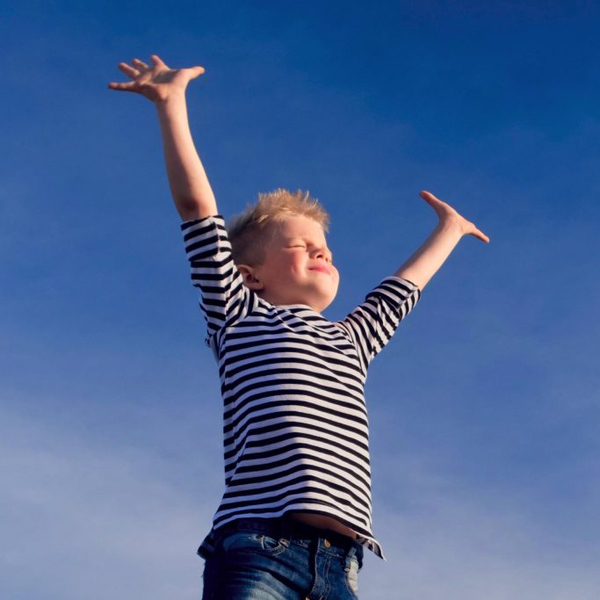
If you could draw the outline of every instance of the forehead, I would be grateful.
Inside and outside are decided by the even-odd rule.
[[[285,218],[275,224],[273,228],[273,238],[286,239],[298,237],[305,238],[314,238],[320,240],[325,240],[325,233],[321,224],[311,218],[301,215],[294,215]]]

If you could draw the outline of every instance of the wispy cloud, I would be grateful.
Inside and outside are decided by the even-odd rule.
[[[209,474],[204,480],[178,486],[173,483],[185,471],[188,477],[200,478],[208,464],[200,465],[190,456],[188,465],[174,464],[168,457],[168,448],[118,442],[104,446],[69,429],[28,416],[4,413],[1,426],[2,488],[0,499],[4,548],[1,561],[2,596],[11,600],[97,598],[198,598],[202,562],[194,554],[212,514],[219,487]],[[219,470],[210,468],[217,482]]]
[[[198,598],[202,563],[193,553],[213,512],[221,484],[219,470],[210,456],[168,457],[168,435],[153,447],[147,440],[128,443],[121,438],[110,444],[104,435],[101,445],[95,433],[85,436],[73,428],[11,411],[3,413],[1,438],[3,491],[0,496],[5,550],[1,563],[3,596],[12,600],[97,598],[118,600],[140,597],[156,600]],[[529,516],[517,492],[494,497],[482,486],[470,484],[441,471],[433,456],[406,453],[377,458],[378,469],[391,475],[377,486],[376,526],[387,553],[386,564],[369,555],[361,577],[362,597],[372,600],[446,599],[475,600],[595,600],[600,584],[597,568],[597,553],[577,540],[560,540]],[[180,426],[166,411],[156,419],[169,429]]]
[[[446,599],[453,600],[592,600],[597,598],[600,582],[597,566],[599,557],[598,549],[572,537],[568,540],[533,519],[523,507],[522,498],[511,496],[508,490],[501,496],[494,497],[476,486],[465,486],[459,481],[436,470],[421,457],[414,457],[409,460],[389,461],[386,466],[391,470],[395,465],[394,479],[402,481],[402,490],[395,490],[402,506],[394,508],[390,493],[378,506],[377,522],[388,560],[385,564],[370,557],[364,569],[361,583],[365,598],[372,600]]]

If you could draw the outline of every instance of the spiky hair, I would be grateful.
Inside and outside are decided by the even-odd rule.
[[[317,199],[310,196],[309,192],[300,190],[293,193],[281,188],[272,192],[259,194],[257,202],[249,206],[241,213],[233,217],[227,228],[229,237],[232,247],[234,262],[241,264],[260,264],[264,258],[264,246],[270,226],[283,220],[287,217],[299,215],[311,218],[322,226],[324,231],[328,232],[329,220],[329,215]]]

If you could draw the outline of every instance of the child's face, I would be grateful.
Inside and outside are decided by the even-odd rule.
[[[252,268],[256,285],[246,284],[256,290],[261,297],[275,305],[305,304],[319,312],[325,309],[334,299],[338,289],[339,273],[332,263],[332,255],[328,248],[322,225],[307,217],[297,215],[289,217],[273,226],[270,237],[265,246],[265,259],[261,265]]]

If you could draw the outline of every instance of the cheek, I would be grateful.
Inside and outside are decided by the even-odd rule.
[[[306,264],[306,260],[301,256],[294,256],[290,262],[289,266],[291,270],[296,274],[300,274],[304,272]]]
[[[334,286],[337,293],[339,286],[340,277],[339,279],[339,272],[338,274],[336,270],[336,274],[334,278]]]
[[[282,256],[277,262],[276,269],[278,273],[283,275],[288,274],[291,272],[296,272],[298,269],[297,262],[293,256]]]

